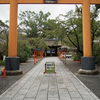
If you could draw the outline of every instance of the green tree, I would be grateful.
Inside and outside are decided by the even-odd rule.
[[[98,10],[100,9],[100,4],[96,4],[95,6],[97,11]]]
[[[73,10],[69,11],[66,15],[59,15],[57,18],[57,22],[60,23],[59,28],[58,30],[62,31],[64,36],[64,38],[60,35],[57,36],[63,40],[63,42],[67,43],[66,45],[72,46],[76,48],[77,48],[77,52],[83,54],[83,37],[82,32],[83,34],[82,25],[82,7],[78,7],[76,4],[76,8],[74,12]],[[97,20],[99,11],[99,7],[98,10],[96,7],[92,6],[91,7],[91,29],[92,43],[91,43],[93,47],[94,40],[96,35],[99,34],[100,25],[100,21]],[[60,19],[60,17],[64,17],[64,20]],[[58,33],[59,35],[59,32]]]
[[[4,22],[3,23],[0,19],[0,38],[2,41],[1,45],[2,45],[1,49],[3,54],[4,55],[8,56],[8,44],[9,38],[8,40],[9,34],[9,27],[7,23],[8,23],[8,20]]]
[[[34,12],[30,11],[21,12],[23,11],[21,11],[19,15],[19,18],[21,22],[20,23],[18,27],[21,29],[22,29],[22,31],[26,33],[29,38],[31,37],[35,37],[34,38],[39,36],[40,34],[41,36],[42,31],[41,31],[44,26],[44,24],[42,23],[46,22],[50,14],[49,12],[45,13],[45,15],[42,11],[38,12],[40,13],[38,14],[33,11]]]
[[[44,24],[46,26],[42,29],[42,33],[43,32],[41,36],[42,36],[42,38],[50,39],[55,38],[57,38],[56,32],[57,30],[56,31],[57,27],[56,29],[57,25],[56,20],[52,19],[49,19],[47,23],[46,21]]]
[[[98,41],[94,43],[93,48],[94,48],[93,51],[93,55],[95,58],[95,63],[99,63],[100,65],[100,36],[98,40]]]
[[[25,36],[27,35],[22,34],[18,34],[17,41],[17,56],[20,57],[20,62],[26,62],[28,59],[30,52],[30,47],[28,47],[29,45],[29,43],[27,39],[29,39]]]
[[[0,35],[1,33],[5,33],[9,30],[9,26],[7,25],[8,19],[6,22],[2,22],[2,20],[0,20]]]
[[[92,41],[92,48],[93,50],[94,40],[97,35],[98,35],[98,31],[100,28],[100,21],[97,21],[98,16],[100,12],[99,8],[100,10],[100,5],[95,5],[95,8],[93,5],[91,8],[91,27]]]
[[[31,46],[31,48],[36,48],[44,50],[44,51],[49,50],[49,49],[46,43],[39,37],[37,38],[30,38],[28,39],[29,43]]]
[[[71,10],[72,11],[70,11],[65,15],[61,15],[57,17],[57,21],[60,23],[58,31],[60,28],[60,31],[62,31],[63,36],[62,38],[60,34],[59,39],[61,37],[63,42],[65,42],[67,46],[70,46],[71,48],[71,46],[75,48],[77,48],[77,52],[81,52],[79,53],[83,54],[83,49],[82,45],[83,47],[82,42],[82,13],[77,9],[79,9],[76,5],[77,10],[76,8],[75,12]],[[64,17],[64,20],[61,20],[60,18],[61,16]],[[81,10],[81,7],[80,8]]]

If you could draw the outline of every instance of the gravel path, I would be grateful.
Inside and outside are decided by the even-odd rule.
[[[68,67],[70,71],[74,73],[88,88],[96,95],[100,98],[100,74],[98,75],[78,75],[77,72],[81,67],[81,64],[78,63],[69,58],[65,59],[67,60],[66,63],[67,61],[66,67]],[[33,62],[33,58],[31,58],[25,63],[21,63],[20,67],[23,72],[23,74],[22,75],[12,76],[7,76],[7,78],[2,78],[1,74],[0,76],[0,94],[1,94],[11,86],[17,81],[24,75],[29,71],[35,66]],[[96,67],[99,71],[100,73],[100,66],[96,66]],[[1,69],[3,67],[1,66],[0,66]]]

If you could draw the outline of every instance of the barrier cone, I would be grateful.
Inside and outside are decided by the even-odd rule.
[[[7,78],[5,69],[4,67],[3,74],[2,78],[6,78],[6,76]]]

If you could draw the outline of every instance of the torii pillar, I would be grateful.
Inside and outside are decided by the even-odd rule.
[[[82,14],[83,18],[83,50],[84,54],[83,52],[83,57],[81,57],[81,69],[77,72],[80,74],[98,74],[98,72],[95,68],[95,59],[92,55],[92,51],[91,40],[91,33],[90,18],[90,0],[83,0]]]
[[[17,21],[18,7],[17,0],[10,0],[10,21],[9,36],[9,44],[8,53],[8,57],[6,57],[5,66],[6,72],[9,74],[21,74],[22,72],[22,71],[18,69],[20,69],[19,66],[20,63],[20,59],[21,58],[17,57]]]

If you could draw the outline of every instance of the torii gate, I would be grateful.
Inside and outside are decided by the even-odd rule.
[[[83,16],[83,48],[84,53],[82,58],[81,59],[81,70],[78,72],[86,72],[86,73],[92,70],[92,71],[96,71],[95,68],[95,61],[94,57],[92,57],[91,41],[91,34],[90,19],[90,4],[100,4],[100,0],[59,0],[55,3],[58,4],[82,4],[83,7],[82,8],[83,12],[82,10]],[[8,55],[7,60],[8,58],[8,63],[6,65],[12,65],[10,64],[9,63],[14,62],[14,66],[15,65],[18,63],[18,59],[19,59],[17,56],[17,20],[18,8],[18,4],[44,4],[44,0],[0,0],[0,4],[10,4],[10,21],[9,36],[9,42]],[[18,70],[20,69],[17,68],[18,69],[13,68],[11,69]],[[17,64],[16,68],[17,66],[18,66]],[[14,67],[13,65],[12,67]]]

